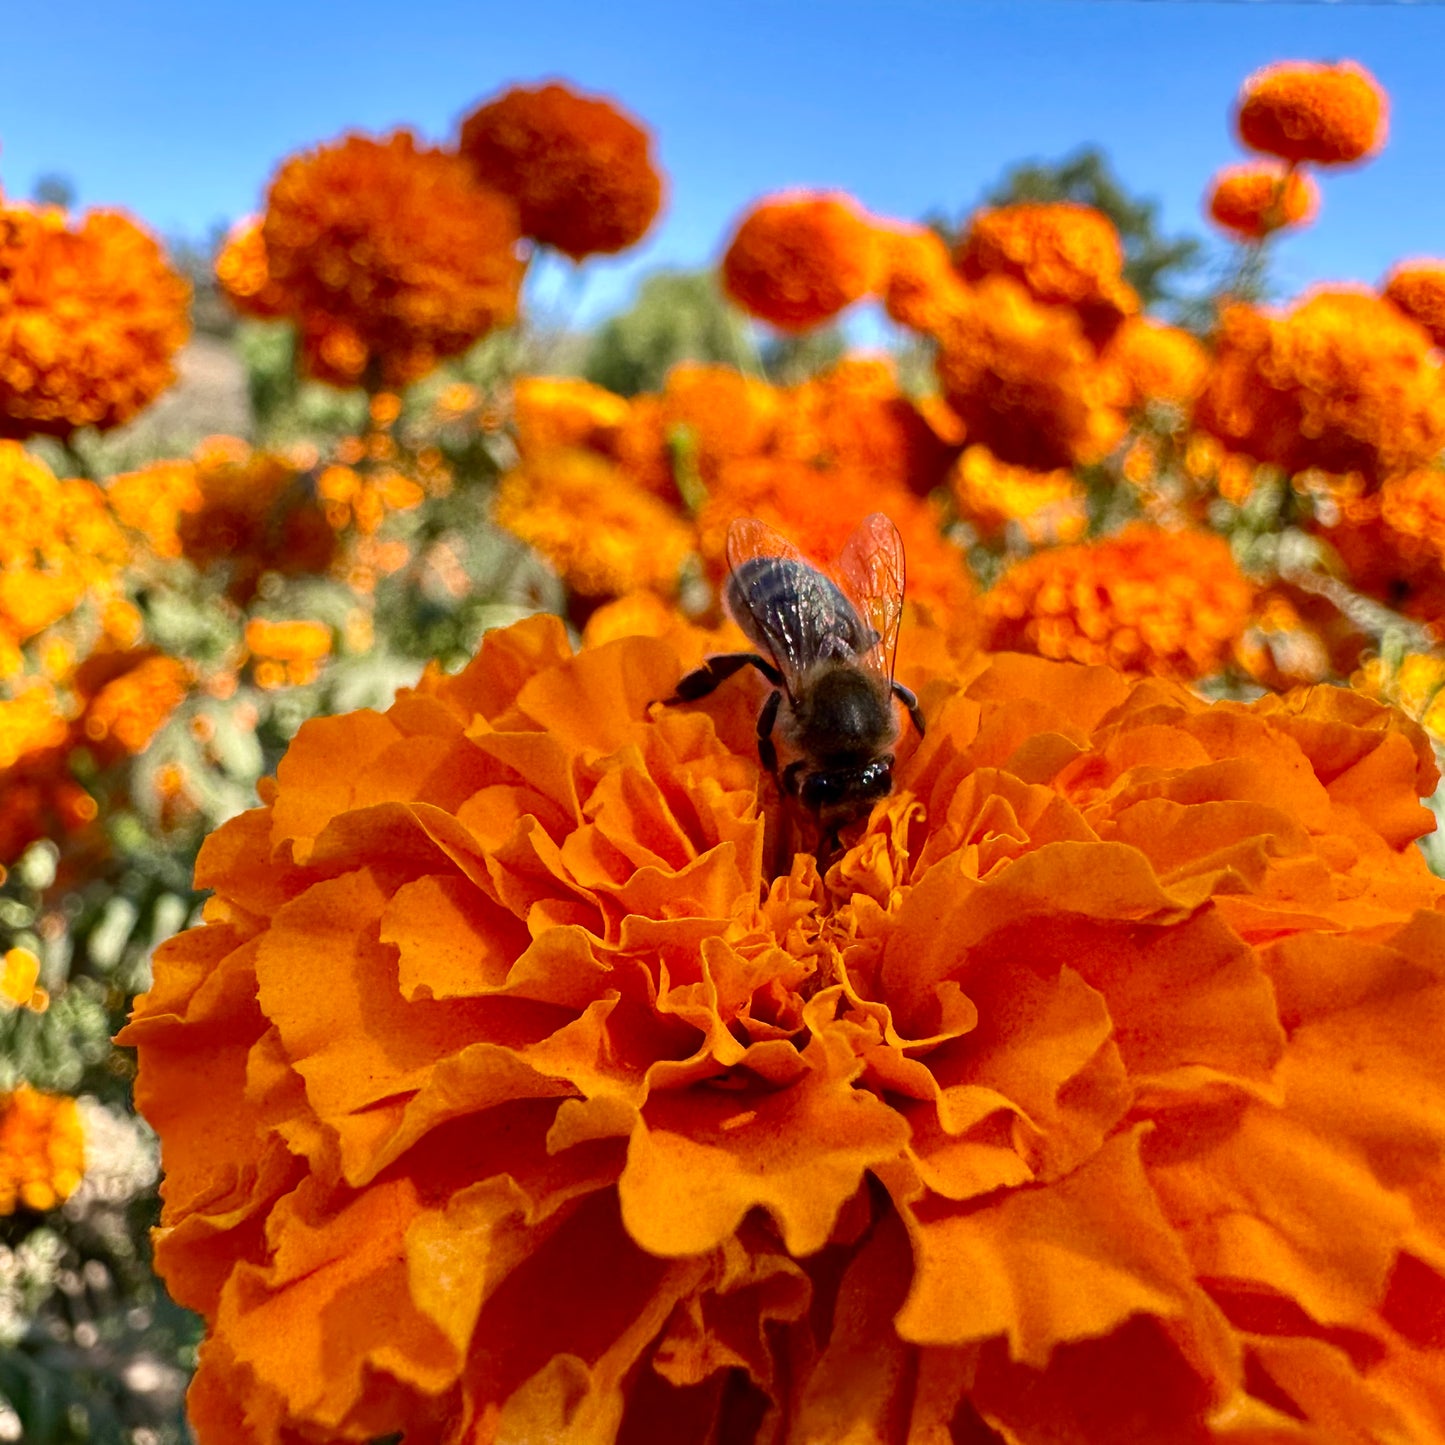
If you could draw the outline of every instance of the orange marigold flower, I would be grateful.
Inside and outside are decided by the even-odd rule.
[[[213,267],[220,286],[237,310],[243,314],[261,320],[280,319],[288,314],[287,294],[271,275],[264,234],[264,215],[245,217],[231,228]]]
[[[262,231],[267,275],[300,328],[305,365],[319,379],[343,386],[357,385],[372,368],[388,386],[402,386],[426,374],[442,359],[460,353],[491,330],[514,321],[522,272],[515,205],[500,193],[478,184],[464,160],[420,145],[411,133],[401,129],[380,140],[354,134],[287,160],[271,183]]]
[[[1033,298],[1046,305],[1066,305],[1078,313],[1088,336],[1097,346],[1105,343],[1124,318],[1140,310],[1139,297],[1123,278],[1124,251],[1117,230],[1107,216],[1090,206],[1069,202],[1026,202],[977,211],[960,240],[953,260],[963,278],[975,282],[987,276],[1005,275],[1023,284]]]
[[[176,375],[173,358],[188,336],[190,287],[169,265],[158,243],[126,215],[113,211],[88,211],[73,228],[55,208],[6,207],[0,199],[0,437],[21,438],[38,434],[66,437],[83,426],[109,430],[130,420],[171,384]]]
[[[690,707],[660,707],[683,663],[670,641],[632,636],[572,655],[559,619],[543,615],[489,636],[462,674],[431,673],[391,708],[304,723],[258,809],[227,822],[201,849],[207,921],[157,950],[153,985],[119,1041],[139,1049],[138,1102],[161,1135],[167,1174],[155,1259],[172,1295],[207,1321],[189,1412],[200,1445],[225,1445],[261,1421],[269,1438],[362,1441],[399,1432],[447,1445],[486,1439],[811,1440],[990,1438],[1061,1445],[1237,1438],[1237,1421],[1322,1440],[1363,1419],[1382,1438],[1427,1441],[1440,1431],[1445,1103],[1437,1046],[1445,1021],[1445,889],[1412,844],[1431,822],[1417,800],[1438,778],[1426,738],[1403,716],[1340,688],[1210,704],[1177,684],[1014,655],[927,667],[928,636],[904,637],[900,673],[923,696],[929,735],[900,753],[896,792],[850,832],[824,877],[811,854],[772,846],[786,822],[757,757],[753,723],[764,686],[741,676]]]
[[[78,722],[78,735],[107,762],[143,752],[188,693],[192,670],[182,661],[144,648],[94,654],[76,670],[74,684],[86,702]]]
[[[608,99],[586,96],[555,82],[533,90],[516,86],[467,115],[460,128],[459,149],[483,183],[511,196],[518,206],[523,234],[578,261],[592,254],[613,254],[639,242],[651,226],[662,203],[662,178],[652,158],[650,131]]]
[[[326,624],[312,620],[276,621],[252,619],[246,624],[245,639],[247,648],[254,657],[280,665],[277,685],[303,685],[316,679],[319,662],[331,654],[333,644],[332,630]],[[257,667],[258,681],[272,675]]]
[[[1104,361],[1118,369],[1127,384],[1131,407],[1138,408],[1155,399],[1182,405],[1192,402],[1204,386],[1210,367],[1209,354],[1198,340],[1187,331],[1142,317],[1131,317],[1120,326],[1106,349]]]
[[[995,540],[1014,527],[1033,545],[1073,542],[1081,536],[1087,524],[1085,492],[1071,471],[1064,469],[1041,472],[1000,462],[985,446],[967,446],[947,478],[951,495],[961,519],[969,523],[984,540]]]
[[[76,1101],[70,1097],[45,1094],[24,1085],[0,1095],[0,1217],[15,1213],[21,1207],[40,1212],[54,1208],[78,1189],[85,1169],[84,1136]]]
[[[968,290],[954,268],[947,244],[935,231],[925,228],[879,227],[876,233],[880,279],[876,284],[887,313],[895,322],[928,336],[937,335],[955,309],[967,304]]]
[[[1020,284],[1004,276],[989,277],[974,289],[968,305],[952,313],[938,335],[937,373],[947,401],[963,422],[969,442],[984,445],[1006,462],[1045,471],[1101,459],[1121,440],[1127,425],[1121,408],[1126,396],[1124,380],[1113,366],[1101,362],[1073,312],[1036,303]]]
[[[991,627],[990,646],[1086,663],[1104,663],[1132,672],[1146,672],[1193,680],[1218,671],[1227,661],[1250,615],[1254,591],[1235,563],[1227,542],[1216,534],[1202,531],[1172,531],[1138,522],[1106,540],[1042,551],[1010,567],[983,601]]]
[[[1387,299],[1426,330],[1436,347],[1445,347],[1445,260],[1419,260],[1401,263],[1392,269],[1385,282],[1383,292]]]
[[[1251,162],[1223,168],[1213,178],[1206,196],[1206,209],[1209,216],[1221,226],[1244,239],[1259,241],[1284,228],[1307,225],[1315,219],[1319,208],[1319,189],[1313,177],[1272,162]]]
[[[760,202],[744,217],[722,260],[722,281],[729,296],[750,313],[786,331],[804,331],[832,318],[873,290],[879,271],[878,233],[851,197],[841,194],[783,193]]]
[[[671,368],[666,378],[657,419],[663,444],[670,447],[682,441],[690,460],[706,483],[711,484],[725,463],[771,451],[787,397],[764,380],[745,375],[729,366],[683,362]]]
[[[1278,156],[1291,163],[1341,164],[1357,161],[1382,149],[1388,130],[1388,99],[1373,76],[1358,64],[1348,61],[1335,65],[1285,61],[1259,70],[1246,81],[1241,94],[1237,122],[1241,140],[1252,149]]]
[[[113,590],[131,551],[98,489],[88,481],[57,479],[44,463],[15,442],[0,440],[0,676],[15,674],[21,666],[19,646],[74,611],[88,596],[102,602]]]
[[[519,449],[525,457],[565,447],[581,447],[614,456],[618,437],[631,410],[628,400],[592,383],[572,377],[527,376],[517,379],[513,392],[514,421]]]
[[[1282,316],[1235,304],[1225,309],[1219,324],[1212,375],[1195,411],[1195,424],[1228,446],[1294,473],[1314,467],[1331,473],[1361,472],[1373,486],[1389,475],[1426,465],[1445,447],[1445,370],[1432,354],[1428,335],[1387,301],[1365,292],[1319,291]]]
[[[676,512],[655,496],[631,484],[615,465],[592,453],[576,449],[543,454],[513,469],[500,481],[493,506],[493,521],[540,552],[572,591],[589,598],[612,597],[643,587],[669,595],[676,591],[681,567],[692,549],[692,531]]]

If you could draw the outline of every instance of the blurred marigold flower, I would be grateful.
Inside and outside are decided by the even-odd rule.
[[[1140,311],[1139,297],[1123,278],[1124,251],[1117,231],[1110,219],[1095,208],[1071,202],[1025,202],[977,211],[960,240],[953,261],[963,278],[974,283],[988,276],[1003,275],[1020,282],[1034,299],[1042,304],[1068,306],[1078,314],[1088,337],[1098,347],[1107,342],[1124,318]]]
[[[5,205],[0,198],[0,437],[22,438],[39,434],[67,437],[81,427],[112,428],[129,421],[171,384],[176,374],[172,359],[189,336],[189,286],[170,266],[157,242],[126,215],[112,211],[89,211],[73,227],[58,208]]]
[[[1121,408],[1127,396],[1125,381],[1115,367],[1101,362],[1072,311],[1037,304],[1017,281],[994,275],[973,288],[968,304],[951,313],[938,335],[937,373],[947,402],[965,424],[968,443],[985,445],[1003,461],[1044,471],[1100,460],[1122,439],[1127,425]]]
[[[314,680],[319,670],[318,664],[331,653],[333,645],[332,630],[324,623],[313,620],[274,621],[254,618],[247,622],[245,630],[246,647],[254,658],[280,665],[277,685],[304,685]],[[257,667],[258,682],[272,675]]]
[[[470,113],[461,124],[459,150],[483,184],[511,196],[518,207],[523,234],[578,261],[592,254],[614,254],[639,242],[651,226],[662,203],[662,178],[652,158],[650,131],[610,100],[586,96],[556,82],[534,89],[515,87]]]
[[[513,392],[513,408],[518,448],[524,457],[567,447],[583,447],[607,455],[615,455],[617,440],[627,422],[631,408],[628,400],[600,386],[573,377],[527,376],[517,378]]]
[[[1437,653],[1411,653],[1392,663],[1378,656],[1366,659],[1350,680],[1352,687],[1366,696],[1391,703],[1419,721],[1438,747],[1445,745],[1445,657]]]
[[[722,259],[722,280],[728,296],[753,315],[786,331],[802,331],[826,322],[869,293],[879,278],[878,232],[853,199],[845,194],[814,194],[797,192],[780,194],[758,202],[741,222]]]
[[[1351,675],[1372,638],[1325,596],[1288,582],[1277,581],[1258,593],[1251,616],[1236,649],[1236,661],[1256,683],[1277,692]]]
[[[1272,162],[1250,162],[1223,168],[1213,178],[1206,196],[1206,209],[1209,216],[1221,226],[1246,240],[1259,241],[1282,229],[1307,225],[1315,219],[1319,208],[1319,190],[1313,177]]]
[[[1385,94],[1373,76],[1357,63],[1346,61],[1336,65],[1286,61],[1265,67],[1246,80],[1241,95],[1237,120],[1240,137],[1249,148],[1280,157],[1291,163],[1341,164],[1357,161],[1382,149],[1388,131],[1388,106]]]
[[[992,647],[1032,652],[1048,657],[1194,680],[1214,673],[1227,663],[1250,615],[1254,591],[1240,571],[1225,540],[1213,532],[1173,530],[1137,523],[1104,540],[1042,551],[1011,566],[984,599]]]
[[[1367,292],[1318,291],[1281,316],[1238,304],[1224,309],[1216,336],[1214,367],[1195,412],[1195,424],[1228,446],[1293,473],[1315,468],[1334,473],[1359,472],[1374,486],[1387,476],[1428,464],[1445,447],[1445,374],[1425,332],[1388,302]]]
[[[770,867],[779,815],[756,758],[756,689],[738,680],[689,709],[658,708],[685,661],[670,641],[630,637],[572,656],[558,619],[539,616],[488,638],[460,675],[431,674],[388,709],[304,723],[258,809],[227,822],[202,848],[196,882],[213,891],[202,926],[164,944],[122,1043],[139,1049],[138,1103],[161,1135],[167,1174],[156,1262],[173,1296],[208,1322],[189,1410],[200,1445],[224,1445],[262,1421],[267,1438],[652,1441],[1002,1438],[1059,1445],[1240,1438],[1237,1421],[1262,1422],[1258,1435],[1335,1437],[1341,1420],[1378,1420],[1380,1438],[1428,1440],[1438,1426],[1445,1105],[1437,1054],[1445,1016],[1445,891],[1414,846],[1437,775],[1425,737],[1400,714],[1338,688],[1211,705],[1177,684],[1016,656],[902,667],[928,709],[928,736],[900,759],[897,793],[851,834],[825,879],[805,852]]]
[[[285,291],[271,275],[264,234],[264,215],[245,217],[232,227],[217,257],[214,269],[217,280],[231,303],[241,314],[260,320],[278,320],[288,315],[288,299]]]
[[[934,230],[920,227],[879,227],[876,233],[880,279],[876,284],[888,316],[900,324],[930,337],[938,334],[954,310],[966,303],[969,292],[954,268],[947,244]]]
[[[152,648],[96,653],[77,668],[74,681],[76,689],[86,701],[77,726],[79,735],[106,763],[143,752],[188,693],[192,679],[191,669],[179,659],[158,654]]]
[[[985,446],[966,446],[947,478],[956,512],[986,541],[997,540],[1010,528],[1016,528],[1032,545],[1073,542],[1083,534],[1087,521],[1084,490],[1071,471],[1062,468],[1044,472],[1000,462]]]
[[[467,164],[456,156],[421,146],[410,132],[401,129],[380,140],[354,134],[288,159],[271,182],[262,230],[265,271],[281,309],[300,325],[304,363],[313,376],[344,387],[375,379],[389,386],[402,386],[427,374],[439,360],[460,353],[494,328],[514,321],[522,272],[515,205],[498,192],[478,184]]]
[[[574,593],[590,598],[614,597],[644,587],[670,596],[677,588],[681,566],[692,549],[692,530],[675,511],[653,495],[632,484],[614,464],[586,450],[572,449],[532,457],[501,478],[493,505],[493,521],[540,553]]]
[[[85,1168],[84,1136],[76,1101],[72,1098],[42,1093],[24,1085],[0,1095],[0,1218],[22,1207],[41,1212],[57,1207],[79,1187]]]
[[[1104,360],[1119,371],[1127,384],[1131,408],[1140,408],[1152,401],[1164,401],[1180,405],[1191,403],[1203,388],[1209,372],[1210,356],[1201,343],[1188,331],[1143,317],[1131,317],[1123,322],[1106,348]]]
[[[1385,282],[1383,292],[1386,298],[1427,331],[1436,347],[1445,347],[1445,260],[1417,260],[1401,263],[1392,269]]]
[[[28,1006],[36,995],[41,961],[29,948],[11,947],[0,959],[0,1010],[22,1008]]]

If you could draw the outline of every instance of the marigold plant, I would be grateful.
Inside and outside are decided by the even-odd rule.
[[[43,1211],[55,1208],[78,1189],[85,1169],[84,1137],[75,1099],[47,1094],[24,1086],[0,1095],[0,1217],[13,1214],[20,1208]]]
[[[949,313],[938,335],[937,373],[947,402],[964,424],[968,442],[986,446],[1003,461],[1044,471],[1102,459],[1121,439],[1127,427],[1122,409],[1128,393],[1123,377],[1114,367],[1101,362],[1076,316],[1069,310],[1037,304],[1018,282],[997,275],[981,282],[964,305]]]
[[[644,126],[608,99],[587,96],[556,82],[533,90],[517,86],[471,112],[462,123],[458,148],[482,182],[516,200],[523,234],[578,261],[592,254],[612,254],[638,243],[650,228],[662,204],[662,177],[653,160],[650,134]]]
[[[1408,316],[1426,330],[1437,347],[1445,347],[1445,260],[1420,260],[1401,263],[1392,269],[1385,281],[1383,289],[1384,295]]]
[[[1280,316],[1238,304],[1224,309],[1216,337],[1215,366],[1195,413],[1195,424],[1228,446],[1295,473],[1314,468],[1333,473],[1359,472],[1374,486],[1388,476],[1428,464],[1445,446],[1445,372],[1425,332],[1388,302],[1365,292],[1323,289]]]
[[[801,331],[825,322],[868,294],[878,280],[879,245],[875,229],[850,196],[796,193],[775,196],[758,203],[741,222],[722,259],[721,276],[728,295],[750,313],[786,331]]]
[[[973,282],[991,275],[1006,275],[1022,283],[1035,299],[1045,304],[1067,305],[1079,314],[1087,334],[1097,344],[1104,344],[1124,318],[1140,310],[1139,297],[1123,278],[1124,251],[1117,231],[1110,219],[1094,208],[1070,202],[1027,202],[977,211],[955,250],[955,264],[962,277]]]
[[[985,598],[992,647],[1034,652],[1047,657],[1194,679],[1210,675],[1227,662],[1249,616],[1254,591],[1235,563],[1227,541],[1212,532],[1164,529],[1139,522],[1104,540],[1044,551],[1013,565]]]
[[[239,296],[243,310],[253,295],[266,295],[265,309],[282,310],[298,324],[307,371],[319,379],[345,387],[372,380],[399,386],[425,375],[440,359],[460,353],[494,328],[513,322],[523,268],[515,203],[477,182],[469,166],[456,156],[422,146],[411,132],[401,129],[379,140],[355,134],[288,159],[271,183],[262,229],[265,259],[228,269],[245,289]],[[259,266],[268,278],[258,290]]]
[[[1314,178],[1306,173],[1268,162],[1256,162],[1225,167],[1212,178],[1206,197],[1206,212],[1218,224],[1238,237],[1250,241],[1260,241],[1283,229],[1307,225],[1316,218],[1319,207],[1319,190]]]
[[[1246,80],[1240,99],[1237,122],[1241,139],[1252,149],[1278,156],[1293,164],[1303,162],[1332,165],[1359,161],[1383,147],[1388,129],[1388,106],[1385,94],[1370,72],[1349,60],[1337,65],[1285,62],[1265,67]]]
[[[1445,1129],[1434,1037],[1445,1021],[1445,891],[1414,848],[1436,773],[1422,734],[1398,714],[1337,689],[1216,705],[1163,681],[1004,655],[956,673],[916,628],[901,673],[924,697],[929,736],[901,759],[897,787],[820,878],[813,855],[776,852],[782,819],[756,759],[757,689],[737,679],[699,706],[658,708],[698,646],[628,638],[573,657],[555,618],[489,635],[476,662],[454,678],[434,673],[390,708],[306,724],[257,810],[227,823],[204,847],[198,877],[214,892],[204,925],[164,945],[124,1041],[139,1048],[138,1100],[162,1136],[167,1172],[156,1259],[172,1293],[209,1322],[189,1411],[200,1445],[223,1445],[259,1421],[267,1437],[634,1440],[946,1438],[961,1432],[1061,1445],[1238,1438],[1377,1420],[1387,1437],[1427,1440],[1445,1428],[1435,1331],[1445,1294],[1438,1209]],[[193,1087],[199,1050],[212,1086]]]
[[[156,240],[127,216],[117,211],[88,211],[73,225],[62,211],[51,207],[6,206],[0,197],[0,437],[67,436],[81,428],[111,429],[132,419],[175,380],[174,356],[189,335],[189,286],[168,263]]]

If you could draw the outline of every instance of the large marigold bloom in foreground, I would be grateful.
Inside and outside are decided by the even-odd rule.
[[[0,200],[0,437],[21,438],[38,433],[65,437],[81,427],[112,428],[129,421],[175,380],[174,356],[189,335],[189,286],[169,265],[157,242],[122,212],[90,211],[73,226],[56,208],[5,207]]]
[[[960,241],[954,259],[959,273],[970,282],[992,275],[1006,275],[1020,282],[1040,303],[1068,306],[1078,313],[1091,340],[1101,345],[1111,336],[1123,318],[1140,310],[1139,298],[1123,277],[1124,252],[1117,230],[1107,216],[1092,207],[1070,202],[1025,202],[976,212]]]
[[[1221,316],[1212,375],[1195,411],[1195,424],[1225,444],[1292,473],[1314,468],[1333,473],[1360,472],[1372,486],[1390,475],[1426,465],[1445,447],[1445,374],[1425,332],[1384,299],[1363,292],[1320,291],[1281,316],[1240,305],[1229,306]]]
[[[1437,347],[1445,347],[1445,260],[1434,259],[1406,262],[1395,267],[1386,279],[1383,289],[1385,297],[1426,330]]]
[[[1100,460],[1120,441],[1127,425],[1121,408],[1127,399],[1127,383],[1115,367],[1101,362],[1071,311],[1036,303],[1020,284],[1006,277],[989,277],[948,314],[938,332],[937,372],[946,400],[965,425],[968,443],[985,445],[1003,461],[1043,471]]]
[[[1249,618],[1254,591],[1235,563],[1227,542],[1216,534],[1202,531],[1174,531],[1138,523],[1103,541],[1046,550],[1013,565],[985,597],[992,646],[1038,653],[1042,656],[1194,679],[1217,672],[1227,661]]]
[[[1260,241],[1280,230],[1309,224],[1316,216],[1319,206],[1319,189],[1312,176],[1269,163],[1247,163],[1222,169],[1212,180],[1206,196],[1206,212],[1216,223],[1245,240]]]
[[[0,1094],[0,1217],[15,1213],[19,1207],[42,1211],[56,1207],[78,1189],[85,1168],[84,1137],[75,1098],[45,1094],[23,1085],[17,1089]]]
[[[462,123],[458,148],[483,182],[516,200],[523,234],[579,261],[592,254],[612,254],[638,243],[652,225],[662,202],[662,178],[652,159],[650,132],[609,100],[585,96],[554,82],[534,90],[517,87],[472,112]]]
[[[400,386],[424,376],[439,360],[460,353],[494,328],[514,321],[522,272],[516,209],[511,200],[477,182],[467,164],[454,155],[420,146],[411,132],[398,131],[380,140],[354,134],[286,161],[271,184],[262,231],[268,303],[298,320],[306,369],[318,379],[349,387],[375,373],[385,385]]]
[[[1337,65],[1285,62],[1266,67],[1249,78],[1243,87],[1237,120],[1240,137],[1249,148],[1278,156],[1291,163],[1341,164],[1357,161],[1378,151],[1385,142],[1388,126],[1387,98],[1373,76],[1360,65],[1347,61]]]
[[[1445,890],[1415,848],[1436,774],[1424,737],[1398,714],[1339,689],[1211,706],[1177,685],[1012,655],[955,674],[915,627],[900,672],[924,699],[929,735],[900,759],[897,792],[852,834],[824,880],[811,854],[779,850],[782,822],[754,749],[759,687],[735,678],[700,706],[657,708],[700,645],[630,637],[573,657],[558,619],[542,616],[490,637],[460,676],[431,675],[389,709],[305,723],[259,809],[228,822],[201,851],[206,923],[164,945],[123,1042],[139,1047],[138,1101],[161,1135],[166,1177],[156,1262],[174,1297],[208,1321],[189,1411],[201,1445],[298,1439],[669,1441],[1005,1438],[1023,1445],[1134,1445],[1147,1441],[1337,1438],[1364,1419],[1380,1438],[1429,1441],[1445,1430],[1441,1350],[1445,1098],[1436,1043],[1445,1019]]]
[[[722,281],[729,296],[753,315],[787,331],[801,331],[828,321],[870,292],[877,278],[880,253],[877,232],[850,196],[842,195],[783,194],[758,203],[741,223],[722,260]]]

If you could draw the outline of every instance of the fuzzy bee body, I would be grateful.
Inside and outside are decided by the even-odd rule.
[[[786,793],[797,798],[831,836],[892,791],[893,751],[899,732],[892,699],[901,700],[921,734],[924,724],[915,696],[892,677],[904,588],[902,540],[889,518],[877,512],[862,523],[843,551],[837,580],[807,561],[785,538],[755,519],[739,519],[729,529],[728,550],[731,572],[724,595],[726,609],[758,651],[715,656],[681,679],[670,703],[695,700],[707,695],[734,672],[751,665],[774,686],[758,717],[758,744],[761,760]],[[776,735],[792,756],[780,773]]]

